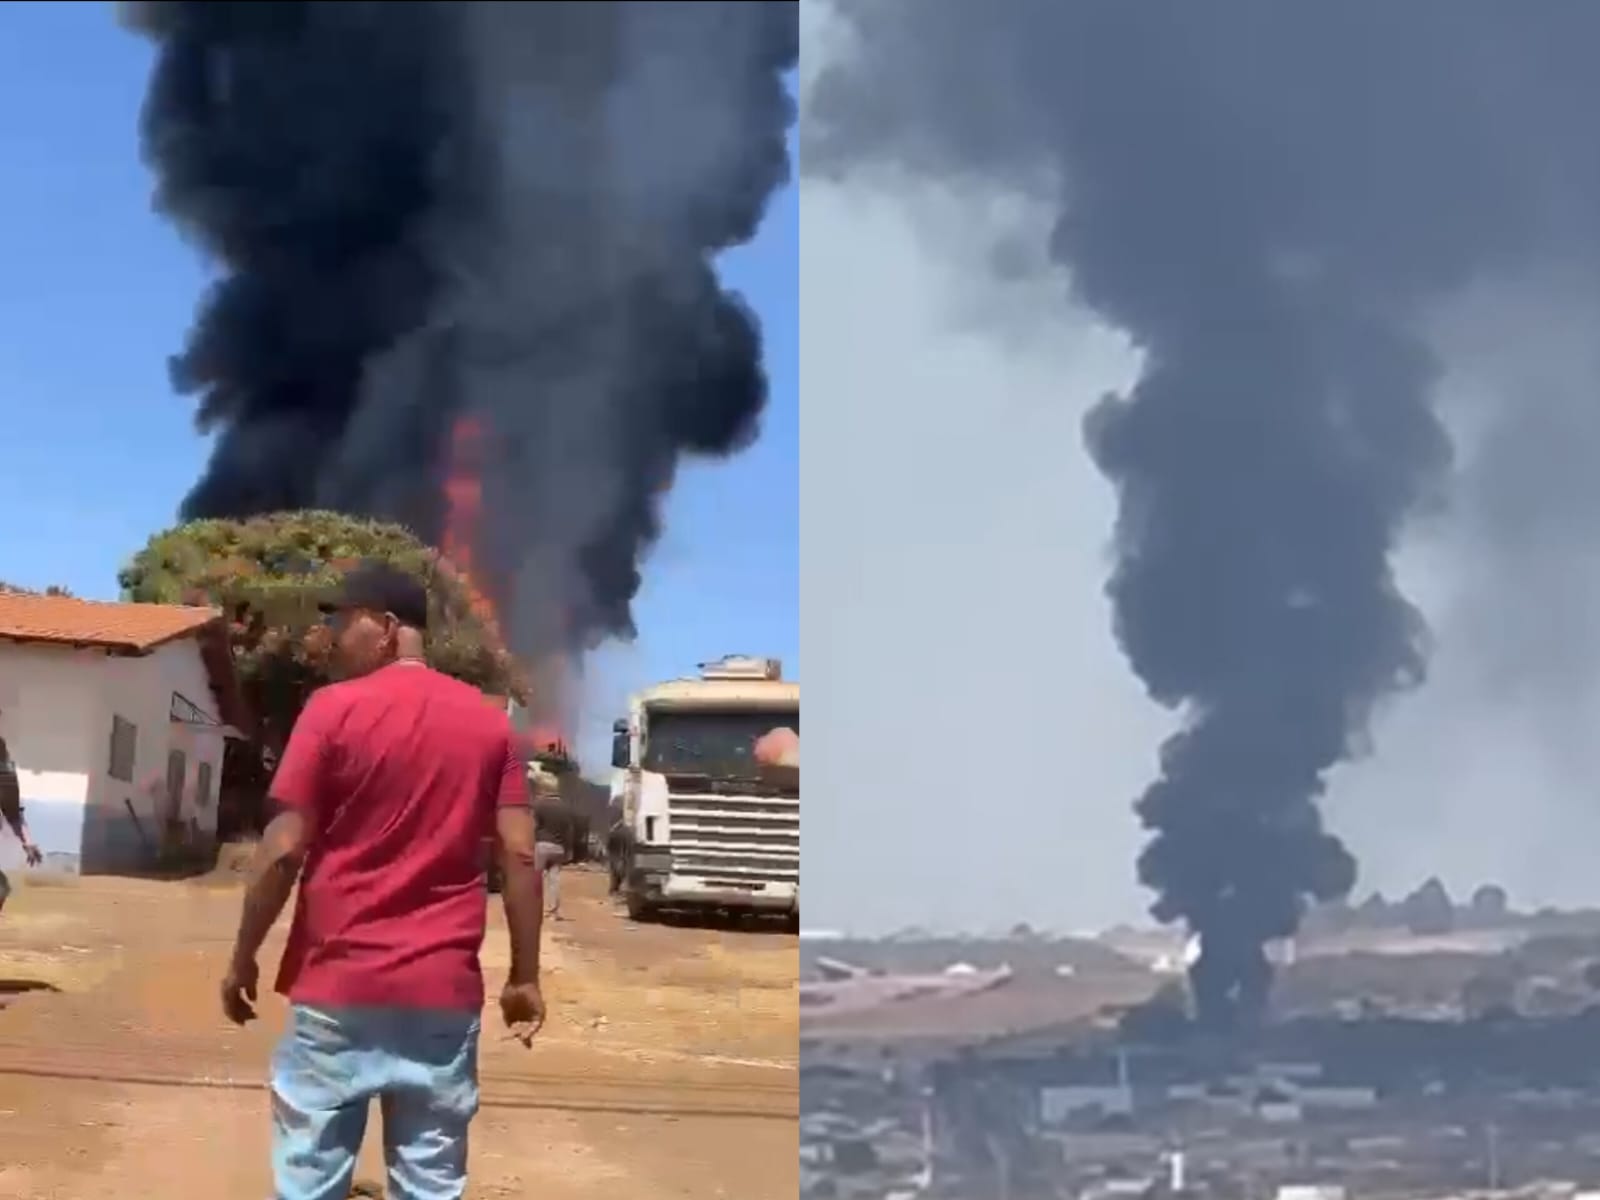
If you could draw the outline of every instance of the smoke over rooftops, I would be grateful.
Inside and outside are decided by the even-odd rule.
[[[805,129],[805,169],[826,175],[889,165],[947,181],[974,177],[1054,197],[1059,213],[1048,251],[1067,268],[1080,299],[1131,336],[1145,358],[1139,383],[1097,407],[1084,429],[1088,450],[1120,496],[1110,583],[1118,640],[1152,696],[1183,713],[1185,725],[1162,749],[1159,776],[1136,805],[1152,837],[1138,865],[1159,916],[1200,930],[1205,953],[1192,978],[1206,1015],[1226,1021],[1259,1004],[1268,976],[1262,944],[1294,930],[1308,901],[1346,893],[1356,879],[1353,858],[1325,828],[1317,805],[1328,771],[1360,747],[1375,703],[1422,680],[1428,639],[1419,614],[1396,587],[1390,557],[1406,521],[1442,493],[1452,449],[1433,403],[1439,368],[1423,330],[1428,316],[1468,287],[1555,257],[1592,270],[1600,203],[1600,151],[1589,127],[1600,89],[1591,61],[1600,11],[1575,1],[1516,8],[1483,0],[1319,5],[1242,0],[1199,6],[1099,4],[1068,0],[856,0],[835,7],[852,45],[816,77]]]

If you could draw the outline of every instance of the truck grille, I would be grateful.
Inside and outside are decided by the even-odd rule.
[[[755,890],[765,883],[799,883],[800,817],[798,796],[733,795],[703,791],[669,793],[668,810],[673,872],[701,877],[718,886]]]

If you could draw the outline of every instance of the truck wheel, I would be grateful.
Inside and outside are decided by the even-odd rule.
[[[653,920],[655,913],[655,906],[649,901],[636,893],[630,893],[627,898],[627,910],[629,918],[634,921],[643,923]]]

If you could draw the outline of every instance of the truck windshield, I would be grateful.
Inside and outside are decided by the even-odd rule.
[[[642,764],[645,770],[662,773],[698,774],[732,778],[750,778],[758,773],[754,760],[755,741],[774,729],[786,726],[799,734],[799,714],[797,710],[769,710],[656,710],[648,714],[646,749]]]

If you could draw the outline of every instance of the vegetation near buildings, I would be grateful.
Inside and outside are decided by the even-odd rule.
[[[344,572],[364,559],[384,560],[424,581],[431,599],[429,657],[434,667],[496,695],[519,694],[522,689],[513,662],[494,630],[476,614],[470,585],[437,553],[400,526],[320,511],[299,511],[235,520],[197,520],[156,534],[118,575],[125,596],[129,601],[219,606],[229,617],[231,646],[242,697],[255,720],[259,747],[273,757],[282,750],[295,719],[312,691],[330,679],[331,636],[317,605],[334,593]],[[247,778],[263,779],[266,772],[241,762],[232,743],[226,773],[242,786]],[[256,824],[255,816],[244,816],[244,825]]]

